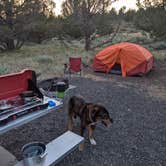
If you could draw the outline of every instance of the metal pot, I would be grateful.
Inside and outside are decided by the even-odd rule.
[[[47,153],[46,152],[46,148],[45,144],[38,142],[31,142],[33,143],[29,143],[23,146],[22,150],[23,160],[24,166],[44,166],[45,164],[46,157]]]
[[[57,84],[57,91],[60,92],[65,92],[66,88],[66,83],[64,82],[57,82],[56,86]]]

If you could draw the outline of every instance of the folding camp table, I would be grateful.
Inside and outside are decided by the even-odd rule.
[[[62,159],[78,147],[83,141],[84,140],[83,137],[80,136],[70,131],[68,131],[59,137],[55,139],[46,145],[46,150],[47,154],[46,158],[45,165],[42,166],[51,166],[56,164]],[[24,166],[23,161],[21,161],[17,163],[13,166]]]

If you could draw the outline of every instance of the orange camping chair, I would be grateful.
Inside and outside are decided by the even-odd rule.
[[[64,68],[64,73],[66,73],[68,71],[69,74],[75,73],[79,73],[81,77],[81,58],[79,57],[69,57],[69,65],[65,64],[64,63],[65,70]]]

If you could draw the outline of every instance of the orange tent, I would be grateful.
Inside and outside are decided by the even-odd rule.
[[[110,72],[113,67],[118,64],[121,68],[122,76],[125,77],[128,75],[146,74],[148,72],[152,69],[154,61],[153,55],[146,49],[143,47],[139,45],[133,43],[123,42],[125,43],[121,43],[115,44],[104,49],[97,54],[94,58],[93,63],[93,67],[94,71]]]

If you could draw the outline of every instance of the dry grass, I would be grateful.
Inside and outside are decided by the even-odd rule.
[[[154,55],[155,59],[160,60],[164,61],[162,60],[166,61],[166,50],[160,50],[158,51],[152,51],[153,55]]]
[[[86,64],[90,62],[93,57],[93,52],[88,52],[84,51],[83,46],[82,44],[75,46],[74,44],[70,44],[66,47],[56,42],[49,42],[46,44],[29,46],[25,45],[19,50],[12,52],[10,52],[0,53],[0,74],[10,73],[19,71],[26,68],[29,68],[36,71],[38,73],[42,73],[42,77],[48,77],[54,75],[59,75],[63,74],[63,65],[64,63],[68,63],[69,56],[73,56],[75,57],[79,56],[82,57],[83,62],[87,63]]]

